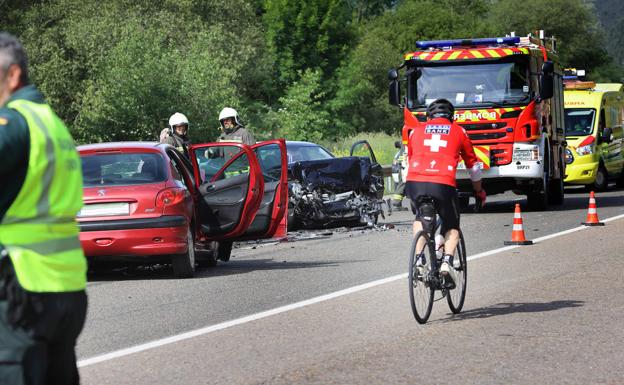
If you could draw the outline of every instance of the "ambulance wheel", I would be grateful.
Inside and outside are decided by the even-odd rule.
[[[622,188],[620,187],[624,187],[624,166],[623,168],[618,179],[617,178],[616,186]]]
[[[596,177],[593,188],[594,186],[595,191],[604,191],[607,189],[608,183],[608,174],[605,167],[601,164],[598,169],[596,175]]]

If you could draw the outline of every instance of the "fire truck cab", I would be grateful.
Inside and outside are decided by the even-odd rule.
[[[407,143],[410,131],[423,128],[426,123],[426,106],[440,97],[452,102],[455,107],[455,121],[466,130],[481,161],[484,187],[490,196],[511,190],[518,194],[526,195],[530,206],[535,209],[544,209],[550,204],[562,204],[564,197],[565,140],[562,71],[553,47],[546,45],[545,40],[530,36],[524,37],[508,37],[417,42],[418,51],[406,54],[403,65],[389,71],[389,102],[403,109],[405,122],[402,131],[403,143]],[[472,189],[468,174],[461,163],[457,169],[457,186],[460,193],[460,203],[467,206]],[[399,70],[403,72],[400,79]]]

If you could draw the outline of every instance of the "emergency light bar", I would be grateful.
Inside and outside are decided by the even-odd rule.
[[[580,79],[585,77],[586,73],[584,69],[568,68],[564,69],[563,80],[580,80]]]
[[[435,48],[450,48],[456,46],[477,46],[498,45],[502,44],[509,45],[514,45],[520,43],[520,37],[511,36],[509,37],[486,38],[466,39],[443,40],[425,41],[417,41],[416,45],[418,49],[423,50]]]

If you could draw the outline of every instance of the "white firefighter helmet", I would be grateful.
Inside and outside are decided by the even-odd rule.
[[[222,128],[223,126],[223,120],[227,118],[234,118],[236,125],[241,125],[237,111],[235,109],[228,107],[224,107],[226,108],[223,108],[219,115],[219,121],[221,125]]]
[[[187,131],[188,129],[189,122],[187,118],[184,114],[177,112],[176,111],[169,119],[169,126],[171,127],[172,131],[174,127],[178,125],[185,124],[187,125]]]

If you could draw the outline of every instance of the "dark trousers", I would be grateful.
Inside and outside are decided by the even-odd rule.
[[[79,384],[79,377],[76,365],[75,344],[85,322],[87,307],[87,297],[85,291],[65,293],[51,293],[35,294],[40,296],[44,311],[31,327],[15,329],[7,323],[7,303],[4,299],[0,301],[0,385],[50,385]]]

